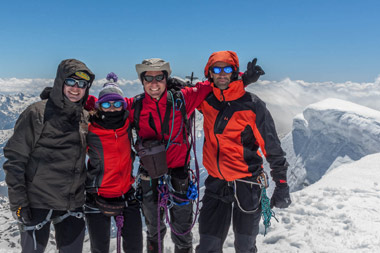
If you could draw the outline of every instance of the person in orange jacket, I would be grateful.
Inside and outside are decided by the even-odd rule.
[[[229,51],[214,52],[210,57],[204,71],[205,77],[209,79],[213,88],[212,92],[201,104],[198,108],[204,115],[204,129],[205,141],[203,149],[203,163],[209,175],[205,182],[205,194],[202,200],[203,205],[200,212],[199,223],[200,242],[195,252],[222,252],[223,244],[226,238],[232,218],[235,240],[234,245],[237,252],[257,252],[256,243],[256,237],[259,231],[259,223],[261,215],[261,188],[257,180],[263,172],[263,160],[258,150],[260,148],[270,165],[272,178],[276,185],[271,201],[271,206],[282,208],[288,207],[291,202],[286,177],[288,164],[278,138],[273,120],[263,101],[256,95],[245,91],[244,85],[255,81],[265,72],[256,63],[256,59],[248,64],[246,72],[239,78],[239,61],[235,52]]]

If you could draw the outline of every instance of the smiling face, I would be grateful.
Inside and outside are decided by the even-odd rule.
[[[228,73],[228,74],[223,71],[222,71],[218,74],[213,73],[211,70],[212,67],[219,67],[223,68],[224,67],[229,66],[231,65],[225,62],[219,62],[221,61],[217,62],[211,66],[209,71],[210,75],[210,76],[213,80],[214,84],[220,89],[223,90],[227,88],[231,81],[231,79],[232,73]]]
[[[81,100],[84,96],[86,91],[86,87],[82,88],[79,88],[77,83],[73,86],[72,87],[65,84],[64,85],[63,90],[63,94],[72,102],[77,102]]]
[[[155,99],[159,100],[166,88],[166,78],[160,81],[157,81],[154,77],[151,82],[146,81],[143,77],[143,82],[144,90],[148,95]],[[154,76],[152,77],[165,74],[161,71],[147,71],[145,74],[145,76]]]

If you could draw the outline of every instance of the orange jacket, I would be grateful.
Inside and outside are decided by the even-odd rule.
[[[242,80],[231,82],[227,90],[221,90],[212,84],[213,91],[202,103],[199,108],[204,117],[204,127],[205,141],[203,149],[203,163],[209,174],[214,177],[229,181],[246,177],[257,176],[263,171],[262,167],[263,161],[258,148],[260,147],[272,170],[271,174],[275,182],[286,179],[287,163],[276,132],[273,120],[263,101],[255,95],[245,91]]]

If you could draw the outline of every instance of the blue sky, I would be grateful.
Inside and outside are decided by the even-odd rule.
[[[0,10],[0,78],[54,78],[59,61],[68,58],[76,58],[85,62],[96,75],[97,79],[104,78],[108,72],[113,71],[123,78],[136,79],[135,64],[146,58],[160,57],[170,62],[174,75],[183,77],[194,71],[197,76],[203,77],[203,69],[210,54],[215,51],[230,50],[237,52],[241,65],[241,70],[245,70],[247,62],[255,57],[267,73],[263,79],[270,80],[281,80],[288,77],[294,80],[344,82],[342,81],[371,82],[380,74],[380,2],[365,0],[358,1],[344,0],[314,1],[310,0],[266,1],[205,1],[194,0],[182,1],[129,1],[125,0],[93,1],[86,0],[68,1],[26,1],[13,0],[2,2]]]

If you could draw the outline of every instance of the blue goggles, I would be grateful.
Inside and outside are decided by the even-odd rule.
[[[107,109],[111,107],[112,105],[115,108],[119,108],[123,106],[123,102],[121,101],[116,101],[114,102],[104,102],[100,104],[101,107],[105,109]]]
[[[66,78],[64,82],[67,86],[73,87],[77,84],[79,88],[87,88],[89,83],[85,80],[81,80],[81,79],[79,80],[71,78]]]
[[[224,73],[228,74],[233,72],[234,68],[231,66],[221,67],[213,66],[215,67],[211,67],[211,69],[212,73],[216,74],[220,74],[222,71],[222,69]]]

